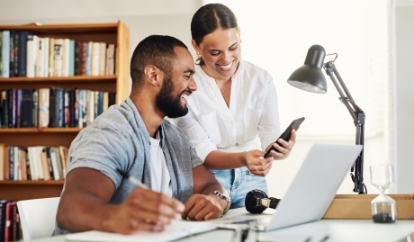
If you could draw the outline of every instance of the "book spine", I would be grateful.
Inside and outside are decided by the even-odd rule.
[[[10,30],[9,43],[9,77],[14,77],[14,52],[15,54],[14,46],[15,32],[14,30]]]
[[[106,67],[106,74],[109,75],[113,75],[114,73],[114,44],[109,44],[107,48]]]
[[[104,100],[103,94],[104,96],[103,91],[98,91],[98,110],[97,114],[98,116],[103,113],[103,102],[104,104],[103,98]]]
[[[37,44],[36,47],[37,47],[36,52],[35,71],[35,76],[38,77],[44,77],[44,67],[45,69],[44,62],[44,49],[43,51],[44,45],[44,38],[38,38]]]
[[[109,92],[108,95],[109,96],[108,107],[110,107],[112,105],[116,104],[116,93],[114,92]]]
[[[21,180],[20,163],[20,158],[19,147],[15,146],[17,147],[14,147],[14,180]]]
[[[99,109],[98,105],[99,107],[98,102],[98,91],[92,91],[93,95],[94,113],[93,119],[95,119],[98,115],[98,110]]]
[[[56,95],[57,113],[57,127],[61,128],[65,127],[65,110],[64,95],[64,91],[62,88],[58,88],[57,91]]]
[[[20,126],[23,127],[32,127],[33,125],[33,91],[30,89],[26,89],[22,90],[21,112],[20,117]]]
[[[16,108],[15,107],[15,102],[16,96],[15,94],[16,90],[14,89],[9,89],[8,92],[8,127],[10,128],[14,128],[15,126],[15,112]]]
[[[30,127],[38,127],[38,122],[39,104],[39,93],[38,89],[33,89],[32,92],[32,111],[31,109],[32,115],[32,126]]]
[[[4,30],[2,34],[2,77],[8,78],[9,77],[10,77],[9,73],[10,67],[10,31],[8,30]]]
[[[106,67],[106,48],[107,44],[103,42],[102,42],[98,44],[100,44],[100,48],[99,55],[100,53],[99,60],[99,75],[105,75]]]
[[[69,68],[70,64],[69,62],[70,56],[69,52],[70,54],[69,48],[70,50],[70,40],[68,39],[63,39],[63,46],[62,51],[63,49],[62,62],[62,76],[69,76]]]
[[[87,52],[87,42],[81,42],[81,75],[86,75],[86,70],[87,58],[86,60]]]
[[[69,127],[76,127],[75,123],[76,109],[75,105],[76,97],[76,91],[74,90],[69,90],[69,97],[70,115],[70,122]]]
[[[9,119],[8,116],[8,91],[6,90],[2,90],[1,93],[1,104],[2,108],[1,119],[2,120],[1,127],[3,128],[7,128],[8,126]]]
[[[46,88],[42,88],[40,89],[39,90],[39,108],[38,117],[39,115],[38,123],[38,127],[40,128],[47,127],[49,126],[50,106],[50,89]]]
[[[53,77],[54,75],[54,43],[55,39],[53,38],[49,38],[49,44],[48,67],[48,75],[49,77]]]
[[[23,148],[25,149],[26,157],[26,168],[27,180],[32,180],[32,160],[30,158],[29,152],[28,148]]]
[[[50,39],[46,37],[43,39],[42,45],[43,44],[42,48],[43,52],[43,71],[42,76],[44,77],[48,77],[49,69],[49,45]]]
[[[0,239],[1,241],[5,239],[5,230],[6,224],[5,226],[6,213],[6,209],[7,201],[3,200],[0,200]]]
[[[21,113],[22,95],[22,91],[21,89],[17,89],[16,92],[16,122],[15,127],[20,128],[21,126]]]
[[[75,41],[71,39],[72,40],[69,40],[69,72],[69,76],[74,76],[75,68]]]
[[[2,62],[2,56],[3,46],[2,48],[3,44],[3,31],[0,31],[0,77],[2,77],[2,69],[3,71]],[[1,236],[0,238],[2,238]]]
[[[90,72],[91,68],[90,70],[91,60],[91,51],[92,47],[91,43],[93,42],[86,42],[86,55],[85,68],[85,72],[86,76],[92,75],[91,74]]]
[[[26,76],[29,77],[35,77],[36,69],[37,50],[38,38],[36,35],[28,35],[27,38],[27,44],[26,48],[27,53],[26,56]]]
[[[81,75],[82,57],[82,43],[79,41],[75,41],[74,52],[74,75],[76,76]]]
[[[19,31],[19,37],[18,56],[18,76],[22,77],[26,77],[27,65],[27,46],[28,36],[33,34],[27,31]]]
[[[52,149],[51,147],[47,147],[45,148],[46,154],[48,167],[50,178],[50,180],[56,180],[56,174],[55,169],[54,158],[52,153]]]
[[[15,31],[14,34],[14,42],[13,51],[13,55],[14,61],[13,59],[14,64],[13,69],[13,76],[16,77],[18,76],[19,68],[18,61],[19,63],[19,50],[20,52],[19,45],[19,41],[20,43],[19,36],[19,32],[21,31]]]
[[[57,77],[61,77],[63,74],[63,39],[55,39],[54,42],[54,72],[53,76]]]
[[[56,98],[56,88],[50,88],[49,105],[49,127],[57,127],[56,118]]]
[[[9,151],[9,180],[13,180],[15,179],[14,174],[14,156],[15,158],[14,151],[14,147],[12,146],[10,146]]]
[[[64,90],[64,127],[70,127],[70,90]]]

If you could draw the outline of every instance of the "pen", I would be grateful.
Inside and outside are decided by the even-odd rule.
[[[139,187],[141,187],[145,189],[148,189],[148,187],[140,181],[137,179],[133,177],[127,173],[117,168],[117,171],[126,179],[133,184]]]

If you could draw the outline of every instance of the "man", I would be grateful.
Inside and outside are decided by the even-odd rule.
[[[71,145],[68,158],[68,171],[57,214],[57,227],[54,234],[92,230],[96,230],[128,234],[140,231],[160,231],[174,219],[187,218],[194,220],[206,220],[220,217],[228,208],[230,203],[226,197],[227,193],[197,156],[185,135],[164,117],[176,118],[185,115],[188,111],[186,105],[187,99],[197,87],[193,79],[194,69],[194,61],[185,44],[171,36],[150,36],[139,43],[132,56],[131,65],[132,90],[129,98],[120,105],[113,105],[92,123],[80,132]],[[120,175],[118,169],[141,181],[151,189],[136,186]]]

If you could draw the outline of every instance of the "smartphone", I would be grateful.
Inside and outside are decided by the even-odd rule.
[[[305,119],[304,117],[297,119],[292,121],[290,125],[287,128],[280,136],[275,142],[276,143],[281,146],[283,146],[277,141],[280,139],[282,139],[286,141],[289,141],[292,129],[293,129],[297,130],[301,124]],[[277,153],[278,152],[272,145],[266,153],[265,152],[264,158],[266,158],[270,156],[270,152],[274,149]]]

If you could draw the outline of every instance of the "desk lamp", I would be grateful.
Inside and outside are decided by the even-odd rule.
[[[325,53],[325,49],[319,45],[312,45],[309,49],[303,66],[299,68],[291,74],[287,81],[290,85],[309,92],[323,94],[327,93],[327,83],[324,75],[321,70],[322,65],[327,75],[330,77],[340,96],[339,100],[344,104],[353,118],[356,129],[356,144],[364,146],[364,136],[365,114],[361,108],[357,106],[337,70],[334,63],[338,55],[336,53],[328,55],[335,55],[335,60],[324,63]],[[363,167],[364,147],[351,168],[351,173],[350,175],[354,183],[354,187],[353,191],[360,194],[366,194],[367,190],[365,185],[363,182]]]

